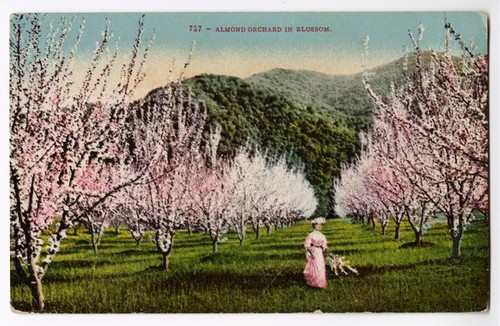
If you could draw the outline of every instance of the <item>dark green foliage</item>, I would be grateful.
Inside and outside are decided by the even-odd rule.
[[[331,75],[305,70],[291,70],[278,68],[270,71],[253,75],[246,79],[252,84],[280,95],[290,100],[310,106],[326,113],[341,111],[355,116],[364,117],[365,121],[370,121],[371,112],[374,107],[362,83],[362,74],[346,75]],[[380,66],[368,71],[368,78],[372,87],[377,94],[388,95],[391,89],[391,84],[398,85],[404,82],[403,67],[405,58],[401,58],[395,61]],[[409,76],[414,71],[416,56],[409,54],[407,61]],[[430,52],[426,51],[424,55],[424,62],[430,61]]]
[[[450,240],[445,222],[436,223],[424,237],[430,245],[421,248],[404,245],[413,241],[413,233],[409,225],[403,223],[400,242],[392,240],[390,224],[388,236],[380,236],[380,230],[342,220],[328,220],[323,231],[329,242],[329,250],[343,256],[361,275],[336,278],[330,271],[327,276],[329,286],[322,291],[305,286],[302,272],[305,262],[305,254],[302,244],[311,227],[310,223],[304,222],[287,229],[279,230],[258,240],[248,237],[246,245],[240,247],[236,234],[230,233],[217,254],[212,255],[210,238],[202,233],[195,233],[190,237],[186,231],[178,231],[168,273],[159,269],[161,261],[151,242],[144,242],[140,249],[135,249],[135,242],[125,231],[118,235],[112,229],[104,234],[100,256],[94,256],[88,234],[70,235],[45,277],[46,313],[124,313],[137,312],[160,313],[224,312],[311,312],[319,309],[325,312],[358,312],[363,311],[386,312],[459,312],[481,311],[488,307],[489,295],[489,232],[487,223],[481,219],[474,220],[465,233],[463,247],[463,256],[459,262],[449,259]],[[29,311],[31,298],[28,288],[21,283],[11,264],[11,302],[14,309]]]
[[[333,76],[310,71],[274,69],[267,72],[254,75],[245,80],[235,77],[215,75],[201,75],[183,81],[186,89],[190,89],[199,100],[204,102],[208,111],[208,122],[206,126],[205,135],[217,123],[222,126],[222,137],[218,150],[220,155],[228,157],[232,156],[237,148],[250,142],[261,147],[271,155],[286,155],[290,164],[304,166],[307,179],[314,186],[319,203],[316,215],[332,215],[330,196],[333,179],[338,175],[341,163],[352,159],[360,149],[358,134],[369,127],[372,121],[373,107],[362,82],[361,74],[345,76]],[[376,68],[370,71],[370,82],[374,90],[380,94],[388,94],[391,88],[391,82],[397,85],[402,83],[404,78],[402,71],[404,59],[400,59],[393,62]],[[411,54],[408,58],[409,74],[415,65],[415,57]],[[151,91],[148,96],[150,100],[154,100],[160,90]],[[431,57],[427,51],[424,55],[424,61]]]
[[[311,71],[297,70],[274,69],[264,73],[254,75],[248,78],[248,81],[262,88],[273,91],[293,101],[317,108],[326,113],[338,111],[342,111],[352,115],[365,115],[369,116],[373,107],[362,83],[362,78],[361,74],[349,75],[336,75],[332,76]],[[384,84],[389,87],[391,78],[383,74],[377,74],[374,81],[376,85]]]
[[[238,147],[246,144],[249,139],[272,155],[286,155],[290,163],[296,165],[303,164],[307,178],[314,187],[320,204],[316,214],[325,215],[329,213],[329,203],[328,194],[332,186],[333,177],[338,174],[341,162],[348,160],[359,151],[358,133],[367,127],[370,117],[352,114],[340,111],[326,111],[321,108],[307,105],[287,98],[253,83],[234,77],[211,75],[200,75],[186,81],[186,86],[190,88],[197,97],[206,103],[209,115],[207,131],[215,123],[219,123],[223,130],[219,153],[224,156],[231,156]]]

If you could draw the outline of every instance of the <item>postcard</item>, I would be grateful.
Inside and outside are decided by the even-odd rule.
[[[487,312],[490,308],[489,18],[486,13],[466,11],[442,12],[286,12],[12,13],[9,32],[10,232],[10,305],[15,313],[202,313]]]

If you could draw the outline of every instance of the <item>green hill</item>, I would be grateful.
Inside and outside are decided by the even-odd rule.
[[[266,72],[253,75],[246,79],[247,81],[261,88],[269,90],[281,95],[290,100],[310,106],[316,107],[330,112],[336,110],[358,115],[369,115],[372,105],[362,82],[362,73],[351,75],[331,75],[305,70],[293,70],[277,68]],[[398,60],[371,70],[370,82],[372,86],[378,93],[385,94],[389,93],[391,82],[398,84],[402,79],[401,68],[404,60],[400,59]],[[410,58],[409,62],[414,61],[414,58]]]
[[[322,108],[309,106],[297,102],[239,78],[214,75],[200,75],[187,80],[186,85],[190,87],[196,96],[207,104],[209,115],[208,126],[218,122],[223,128],[222,138],[218,154],[230,157],[239,146],[246,144],[248,140],[253,141],[271,154],[286,154],[291,164],[303,164],[307,178],[314,185],[320,204],[317,214],[325,215],[329,214],[329,192],[332,186],[333,177],[338,174],[341,162],[350,159],[359,149],[358,132],[367,127],[369,121],[367,117],[348,114],[340,111],[325,112]]]
[[[286,155],[291,164],[304,166],[307,179],[315,187],[320,206],[315,214],[322,215],[331,214],[329,193],[332,187],[333,178],[338,175],[341,163],[350,160],[359,150],[360,146],[358,136],[359,132],[368,128],[372,119],[371,104],[362,83],[361,74],[349,76],[331,76],[317,72],[295,70],[275,69],[268,72],[254,75],[245,80],[235,77],[216,75],[200,75],[184,80],[184,86],[190,89],[199,100],[205,102],[208,109],[208,120],[206,132],[216,123],[221,124],[223,131],[218,154],[228,157],[234,154],[235,150],[249,141],[258,145],[270,154]],[[376,91],[383,94],[388,92],[391,82],[398,82],[402,77],[401,72],[402,59],[374,69],[370,80]],[[154,99],[155,90],[148,95]]]

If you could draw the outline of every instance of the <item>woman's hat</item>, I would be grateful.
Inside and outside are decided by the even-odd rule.
[[[325,218],[321,217],[319,217],[314,219],[310,222],[313,224],[325,224],[326,222]]]

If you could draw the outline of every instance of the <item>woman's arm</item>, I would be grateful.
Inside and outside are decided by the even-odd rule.
[[[308,250],[311,247],[312,243],[312,237],[310,233],[306,238],[304,244],[304,248]]]
[[[314,260],[314,256],[312,248],[312,237],[310,233],[306,238],[305,242],[304,243],[304,247],[308,252],[308,253]]]

